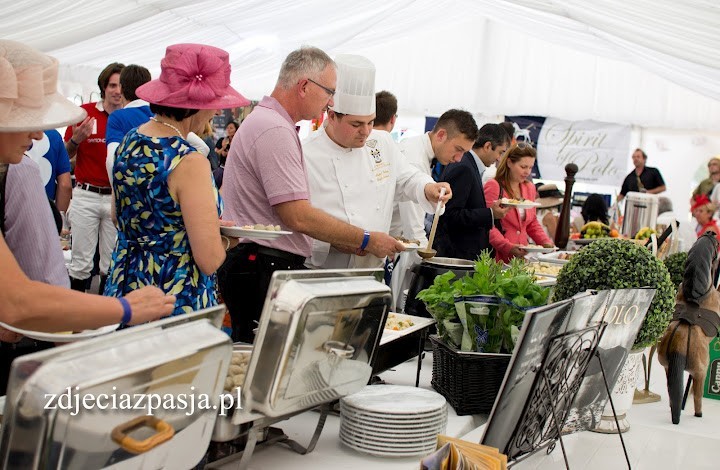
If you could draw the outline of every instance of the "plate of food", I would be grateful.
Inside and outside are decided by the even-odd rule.
[[[562,265],[568,263],[572,257],[577,252],[573,251],[557,251],[555,252],[538,255],[538,260],[548,263],[552,263]]]
[[[421,247],[420,246],[420,241],[418,240],[410,240],[403,237],[394,237],[403,244],[405,248],[405,250],[416,250]]]
[[[521,199],[517,199],[501,198],[499,202],[503,205],[515,207],[520,208],[533,208],[538,207],[542,204],[531,200]]]
[[[97,329],[87,330],[75,333],[71,331],[51,333],[31,330],[27,330],[19,328],[0,322],[0,326],[14,332],[35,340],[59,343],[73,342],[74,341],[91,338],[111,333],[117,330],[119,324],[108,325]]]
[[[557,247],[544,247],[540,245],[529,245],[525,246],[520,246],[518,247],[530,253],[549,253],[555,251],[559,250],[558,249]]]
[[[220,228],[221,234],[236,238],[265,239],[270,240],[278,238],[282,236],[289,235],[293,233],[289,231],[283,231],[279,225],[275,225],[253,224],[254,225],[234,226],[221,226]]]

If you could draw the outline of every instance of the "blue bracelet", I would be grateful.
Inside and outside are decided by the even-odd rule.
[[[364,251],[367,246],[369,242],[370,236],[370,232],[366,230],[365,229],[362,243],[359,249],[361,250],[359,251]]]
[[[122,326],[128,325],[132,318],[132,312],[130,304],[125,298],[118,298],[122,306],[123,310],[123,316],[121,322]]]

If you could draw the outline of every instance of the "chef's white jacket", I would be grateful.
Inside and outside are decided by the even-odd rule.
[[[312,204],[341,220],[369,231],[389,232],[394,201],[415,201],[421,204],[424,210],[433,213],[435,208],[425,197],[424,190],[425,186],[434,182],[431,177],[419,171],[404,158],[389,133],[373,129],[363,148],[343,148],[331,140],[323,127],[305,139],[302,144],[307,168]],[[313,240],[312,255],[305,264],[313,268],[374,268],[383,266],[384,260],[372,255],[360,256],[341,253],[325,242]]]

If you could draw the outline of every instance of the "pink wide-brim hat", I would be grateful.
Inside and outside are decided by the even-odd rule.
[[[54,58],[42,53],[27,45],[12,40],[0,40],[0,132],[27,132],[48,130],[81,122],[87,113],[57,92],[58,61]]]
[[[230,86],[231,67],[229,61],[229,55],[226,51],[212,46],[199,44],[175,44],[167,47],[165,56],[161,62],[161,73],[159,79],[153,80],[139,87],[136,91],[138,97],[150,103],[170,107],[190,109],[225,109],[250,105],[250,101]]]

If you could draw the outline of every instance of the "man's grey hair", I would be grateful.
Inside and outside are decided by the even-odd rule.
[[[301,80],[305,78],[317,79],[319,75],[323,72],[328,65],[334,66],[334,62],[325,52],[318,48],[310,46],[304,46],[292,52],[287,56],[281,67],[278,79],[277,86],[286,89],[291,88]]]
[[[673,210],[673,205],[671,200],[667,197],[659,197],[658,202],[658,214],[661,214],[667,212],[672,212]]]

